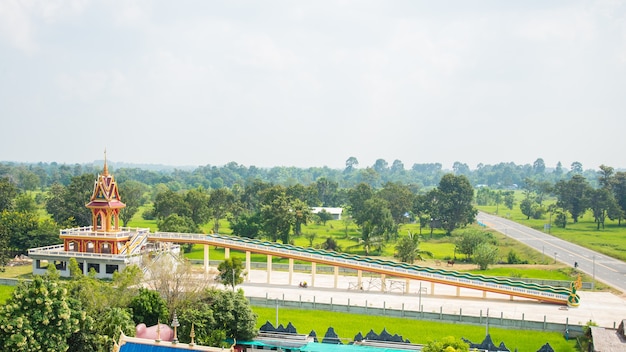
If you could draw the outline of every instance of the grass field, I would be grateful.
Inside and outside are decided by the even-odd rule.
[[[372,316],[344,313],[335,313],[323,311],[316,311],[278,308],[279,323],[285,326],[290,322],[296,327],[299,333],[308,333],[313,329],[319,338],[323,337],[328,327],[333,327],[335,331],[340,337],[350,340],[360,331],[365,336],[371,329],[378,334],[384,329],[391,334],[402,335],[404,339],[408,339],[413,343],[423,343],[446,336],[464,337],[475,343],[482,342],[485,336],[485,326],[444,323],[397,318]],[[554,333],[518,330],[509,330],[497,328],[490,328],[489,331],[492,338],[497,345],[504,340],[506,347],[513,351],[516,347],[519,351],[535,351],[548,341],[555,351],[563,352],[576,351],[575,341],[566,341],[560,333]],[[257,326],[261,326],[267,321],[274,325],[276,321],[276,310],[272,308],[253,307],[254,312],[258,315]]]
[[[4,304],[6,301],[11,295],[15,288],[15,287],[12,286],[8,286],[0,285],[0,304]]]
[[[565,240],[599,252],[611,257],[621,260],[626,261],[626,222],[619,226],[617,220],[613,221],[606,218],[604,229],[598,229],[591,212],[587,211],[576,223],[568,216],[568,222],[565,228],[560,228],[552,224],[549,233],[554,236],[558,237]],[[502,206],[499,207],[498,215],[535,229],[545,232],[544,225],[551,223],[550,214],[546,214],[540,219],[529,219],[521,213],[518,203],[512,210],[507,209]],[[479,210],[492,214],[496,213],[496,206],[478,206]],[[555,202],[551,199],[543,203],[546,205]]]

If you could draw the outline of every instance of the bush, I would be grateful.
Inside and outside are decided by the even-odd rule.
[[[514,250],[510,250],[507,257],[507,263],[510,264],[528,264],[528,261],[526,260],[522,260]]]

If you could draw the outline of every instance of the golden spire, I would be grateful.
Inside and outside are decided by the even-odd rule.
[[[108,168],[106,156],[106,149],[105,147],[104,154],[104,167],[103,174],[104,176],[108,176],[109,175],[108,170]]]

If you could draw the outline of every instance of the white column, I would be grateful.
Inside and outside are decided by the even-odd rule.
[[[357,273],[357,285],[358,289],[362,289],[362,270],[358,270]]]
[[[385,292],[386,290],[386,276],[385,274],[381,274],[381,292]]]
[[[314,287],[315,283],[316,267],[316,263],[314,262],[312,263],[311,264],[311,269],[312,279],[311,286]]]
[[[230,248],[225,248],[224,255],[225,259],[229,259],[230,257]]]
[[[410,291],[410,279],[407,278],[405,281],[405,294],[408,294]]]
[[[246,280],[248,283],[250,279],[251,263],[251,253],[250,251],[246,251],[246,275]]]
[[[267,284],[270,284],[271,275],[272,267],[272,257],[271,255],[267,255]]]
[[[291,285],[292,283],[293,276],[294,260],[293,258],[289,258],[289,275],[288,284]]]
[[[209,272],[209,246],[208,244],[204,244],[204,268],[205,274],[208,274]]]
[[[334,268],[334,288],[336,289],[338,285],[338,276],[339,268],[340,267],[336,266]]]

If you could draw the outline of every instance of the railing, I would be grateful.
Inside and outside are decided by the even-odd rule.
[[[82,227],[68,229],[64,229],[60,230],[60,236],[83,236],[87,235],[97,237],[105,237],[120,238],[129,237],[136,232],[149,231],[149,229],[136,228],[126,227],[121,227],[120,231],[112,232],[108,232],[104,231],[94,230],[92,226],[88,226]]]
[[[152,239],[170,239],[177,242],[190,241],[253,251],[257,250],[263,253],[317,262],[342,265],[369,271],[382,272],[389,274],[444,283],[476,289],[526,297],[531,296],[537,299],[543,299],[554,302],[566,303],[570,292],[568,289],[502,278],[479,275],[433,268],[343,253],[333,252],[311,248],[298,247],[292,245],[231,236],[224,236],[216,234],[205,235],[182,233],[174,233],[158,232],[148,236]]]

